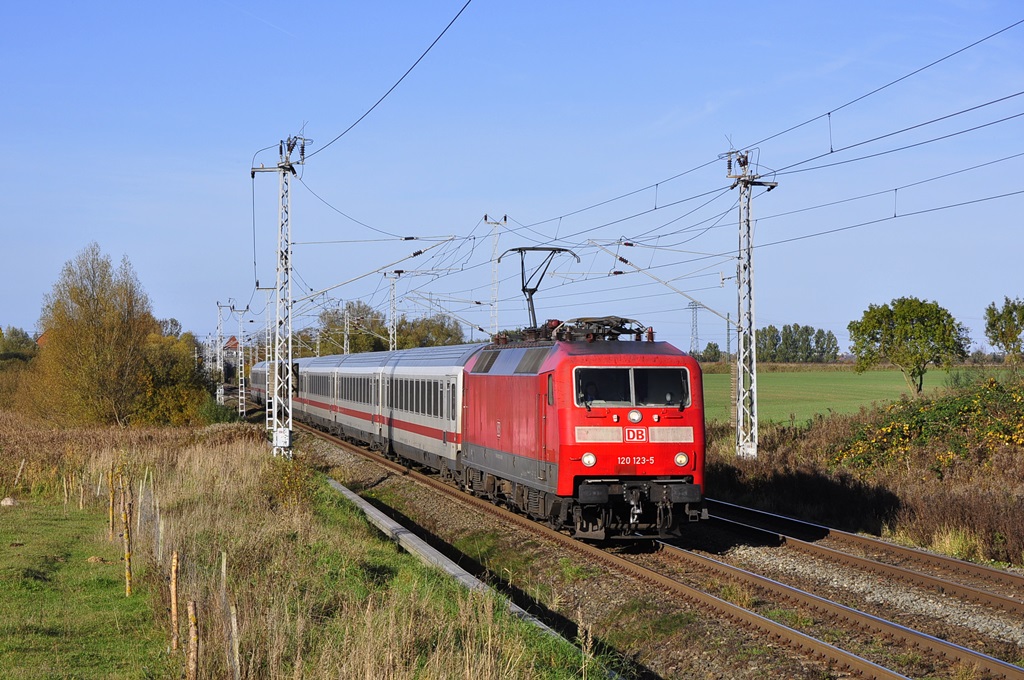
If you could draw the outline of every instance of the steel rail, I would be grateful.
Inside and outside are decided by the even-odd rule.
[[[474,508],[532,532],[543,536],[565,548],[599,562],[621,573],[628,573],[646,582],[654,584],[707,610],[723,616],[736,624],[765,634],[773,641],[787,646],[814,659],[836,666],[860,677],[881,680],[906,680],[906,676],[902,675],[873,662],[702,591],[691,587],[667,576],[610,553],[592,544],[584,543],[526,517],[495,505],[487,500],[466,493],[439,479],[419,473],[401,464],[369,452],[357,446],[304,424],[297,423],[295,427],[332,443],[349,452],[367,458],[393,472],[425,485]]]
[[[831,561],[856,569],[873,572],[883,576],[892,577],[919,587],[933,590],[943,595],[951,595],[973,603],[1005,611],[1009,613],[1024,615],[1024,603],[1005,596],[902,567],[847,553],[775,532],[771,530],[712,515],[712,519],[737,526],[744,530],[763,533],[779,540],[785,545],[805,554]]]
[[[706,498],[708,508],[717,516],[748,525],[752,520],[758,528],[768,528],[788,538],[808,542],[793,534],[812,534],[822,538],[828,538],[869,551],[885,551],[907,560],[946,571],[968,576],[1001,586],[1016,593],[1024,593],[1024,576],[986,566],[899,545],[873,538],[843,531],[777,514]],[[1013,602],[1012,611],[1019,612],[1024,603],[1018,598],[1003,598]]]
[[[782,599],[817,612],[852,624],[862,629],[889,639],[897,640],[914,648],[924,649],[938,656],[952,661],[971,665],[994,678],[1004,678],[1008,680],[1024,680],[1024,668],[940,639],[924,633],[837,603],[805,591],[711,558],[662,542],[663,550],[673,557],[702,569],[712,571],[725,578],[763,589]]]

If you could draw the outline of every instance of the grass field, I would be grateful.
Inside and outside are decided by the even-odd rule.
[[[29,501],[15,507],[5,507],[0,515],[0,532],[5,550],[0,551],[0,674],[4,678],[62,678],[169,677],[178,665],[166,657],[164,635],[157,628],[150,598],[144,593],[126,599],[120,541],[108,542],[105,533],[105,514],[98,507],[85,512],[74,509],[65,514],[61,505]]]
[[[819,371],[784,372],[759,371],[757,384],[759,421],[806,423],[816,414],[826,415],[830,412],[845,414],[855,413],[863,406],[870,406],[872,402],[883,402],[899,399],[901,395],[911,395],[901,371],[870,371],[860,374],[850,371],[823,370]],[[707,420],[729,421],[732,400],[729,374],[712,374],[704,373],[704,394]],[[946,372],[932,370],[925,376],[925,392],[929,393],[944,385]]]

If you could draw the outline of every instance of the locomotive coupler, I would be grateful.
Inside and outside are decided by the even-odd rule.
[[[630,524],[636,524],[639,520],[642,513],[641,492],[641,488],[633,488],[628,491],[628,500],[630,504]]]

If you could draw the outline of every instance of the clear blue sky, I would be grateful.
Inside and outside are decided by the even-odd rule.
[[[1024,69],[1024,23],[857,102],[853,100],[1024,19],[1024,6],[1016,2],[699,3],[667,2],[500,2],[475,0],[395,92],[346,136],[317,153],[372,106],[418,58],[464,4],[441,2],[4,3],[0,11],[5,166],[0,192],[6,293],[0,301],[0,325],[35,330],[43,301],[65,264],[93,240],[117,263],[127,255],[160,318],[173,317],[201,337],[216,329],[217,301],[250,307],[261,326],[265,299],[253,286],[274,284],[278,181],[271,172],[249,179],[253,157],[273,167],[280,138],[304,133],[314,154],[291,187],[296,296],[366,275],[298,308],[295,327],[313,325],[319,309],[357,298],[387,312],[389,283],[378,268],[414,270],[397,281],[399,311],[413,317],[427,310],[409,294],[415,290],[485,329],[490,325],[489,301],[492,243],[482,215],[509,216],[498,248],[549,245],[571,248],[582,259],[557,258],[536,297],[539,319],[616,314],[654,325],[659,337],[690,348],[690,300],[641,274],[608,276],[613,269],[632,271],[589,242],[596,241],[717,311],[736,314],[735,260],[738,213],[720,153],[755,146],[756,170],[780,186],[754,199],[756,325],[797,323],[832,330],[847,349],[846,326],[869,306],[907,295],[935,300],[970,328],[975,343],[984,344],[984,306],[1024,294],[1020,263],[1024,194],[948,207],[1023,190],[1024,162],[1024,147],[1024,116],[989,125],[1023,111]],[[527,321],[516,256],[501,261],[500,326],[521,326]],[[706,310],[699,313],[699,342],[726,345],[726,323]],[[456,238],[400,265],[386,266],[445,235]],[[1010,99],[875,141],[864,142],[1005,97]],[[823,168],[811,169],[917,144],[913,148]]]

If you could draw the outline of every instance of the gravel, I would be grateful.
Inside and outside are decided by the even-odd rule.
[[[995,649],[1001,657],[1007,654],[1004,650],[1007,644],[1016,648],[1016,656],[1011,650],[1009,661],[1024,659],[1024,621],[1013,615],[943,595],[934,591],[848,568],[782,548],[740,546],[729,551],[727,560],[744,568],[770,577],[915,629],[973,648],[981,641],[991,655]],[[989,639],[979,641],[978,636]]]

